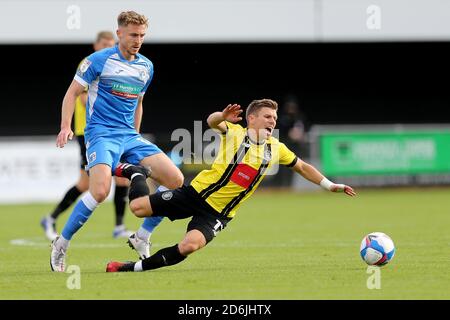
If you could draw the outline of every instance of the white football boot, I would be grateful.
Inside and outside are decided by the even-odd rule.
[[[65,272],[65,265],[66,251],[61,247],[57,247],[56,243],[60,237],[58,235],[57,238],[53,241],[51,246],[52,250],[51,253],[50,262],[51,270],[57,272]]]
[[[46,237],[51,241],[55,240],[58,235],[55,229],[55,221],[46,216],[42,218],[40,223],[45,232]]]
[[[150,256],[150,252],[151,244],[148,240],[144,240],[137,237],[136,232],[129,237],[127,242],[130,247],[138,253],[140,259],[142,260],[147,258]]]

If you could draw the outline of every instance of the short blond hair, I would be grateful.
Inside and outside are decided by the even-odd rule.
[[[256,114],[260,111],[259,110],[265,107],[272,109],[276,111],[278,110],[278,104],[276,101],[269,99],[261,99],[259,100],[253,100],[249,105],[246,110],[246,117],[247,121],[250,114]]]
[[[120,13],[117,19],[118,22],[118,26],[122,26],[126,27],[130,24],[139,25],[144,25],[148,28],[148,18],[143,15],[136,13],[138,12],[132,11],[125,11]]]
[[[114,36],[112,32],[110,31],[102,31],[97,34],[96,40],[97,44],[100,40],[104,39],[109,40],[114,40]]]

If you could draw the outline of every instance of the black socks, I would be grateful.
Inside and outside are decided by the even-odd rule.
[[[186,259],[186,256],[184,256],[180,253],[178,247],[178,243],[176,245],[162,249],[148,258],[142,260],[142,271],[150,270],[168,266],[174,265]],[[118,269],[119,272],[134,272],[135,262],[129,262],[120,266]]]
[[[72,205],[81,194],[81,192],[75,187],[77,186],[73,186],[72,188],[67,191],[65,195],[61,201],[50,215],[53,219],[57,219],[57,217],[71,205]]]
[[[168,266],[174,265],[184,260],[187,257],[180,254],[177,243],[175,246],[164,248],[160,250],[148,258],[147,258],[142,261],[142,265],[143,271],[155,269],[163,267]]]
[[[120,186],[116,185],[115,189],[114,198],[116,226],[122,225],[127,201],[128,187],[126,186]]]

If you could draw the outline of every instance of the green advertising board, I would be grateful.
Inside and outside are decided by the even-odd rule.
[[[382,132],[377,131],[353,132],[322,132],[320,136],[320,158],[322,165],[322,169],[325,175],[334,176],[388,175],[399,175],[442,174],[450,173],[450,130],[426,130],[422,131]]]

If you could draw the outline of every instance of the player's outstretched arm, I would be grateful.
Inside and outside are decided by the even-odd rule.
[[[313,166],[299,159],[298,159],[296,164],[291,168],[295,171],[301,175],[306,179],[330,191],[335,192],[343,192],[350,196],[355,196],[356,194],[352,187],[342,184],[336,184],[330,181],[326,178]]]
[[[224,121],[228,121],[234,123],[242,120],[242,116],[241,118],[240,115],[243,111],[240,105],[236,104],[230,104],[221,112],[214,112],[207,118],[207,122],[210,128],[218,130],[222,132],[226,132],[227,128]]]
[[[62,108],[61,125],[61,129],[57,137],[56,142],[57,147],[63,148],[69,139],[71,140],[73,136],[73,133],[71,129],[71,124],[72,118],[74,111],[76,98],[83,93],[85,89],[83,85],[74,80],[73,80],[67,91],[63,100]]]

